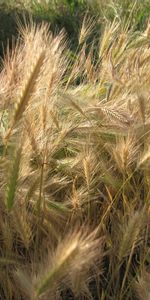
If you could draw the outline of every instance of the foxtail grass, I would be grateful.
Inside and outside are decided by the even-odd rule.
[[[150,74],[148,66],[150,62],[149,34],[134,31],[131,20],[132,11],[129,19],[121,23],[117,18],[112,22],[105,22],[102,32],[96,32],[95,40],[90,30],[94,32],[96,19],[92,20],[86,17],[80,31],[81,34],[75,54],[68,57],[68,47],[64,31],[54,35],[49,31],[49,27],[43,24],[36,26],[33,22],[21,28],[21,37],[12,55],[8,54],[0,74],[1,98],[1,116],[5,118],[6,126],[0,130],[0,200],[0,294],[3,299],[17,300],[28,299],[66,299],[70,297],[78,299],[129,300],[136,298],[147,300],[149,295],[148,279],[149,273],[149,246],[150,234],[149,225],[150,197],[149,151],[150,135],[149,82]],[[14,148],[16,154],[11,156]]]

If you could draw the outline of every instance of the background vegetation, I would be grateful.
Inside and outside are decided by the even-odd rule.
[[[127,300],[149,300],[150,292],[150,175],[149,167],[150,163],[150,71],[149,67],[150,59],[150,24],[148,18],[149,1],[113,1],[98,1],[48,1],[24,3],[13,1],[3,3],[3,12],[26,10],[30,12],[34,19],[27,17],[26,22],[18,21],[19,34],[13,46],[8,47],[1,62],[0,83],[0,298],[8,300],[61,300],[72,299]],[[37,23],[37,20],[51,20],[52,26],[47,23]],[[72,25],[72,37],[69,30]],[[60,29],[65,25],[65,30]]]
[[[6,49],[8,39],[11,43],[13,35],[14,40],[18,34],[16,19],[16,14],[21,18],[21,14],[28,15],[32,15],[33,19],[37,22],[46,21],[50,23],[52,31],[58,31],[64,27],[66,31],[70,40],[70,45],[73,50],[77,47],[78,41],[79,29],[84,17],[86,13],[92,17],[96,17],[100,20],[97,24],[98,28],[104,24],[107,20],[111,21],[115,18],[121,21],[130,17],[135,28],[135,30],[140,30],[144,29],[145,23],[149,16],[150,12],[150,0],[145,0],[141,1],[141,0],[132,1],[128,0],[81,0],[25,0],[1,0],[0,5],[0,56],[3,52],[3,48]]]

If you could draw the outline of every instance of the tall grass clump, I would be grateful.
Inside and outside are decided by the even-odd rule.
[[[142,32],[135,32],[131,20],[120,22],[117,18],[110,22],[106,22],[101,33],[97,32],[95,39],[90,37],[96,25],[96,20],[86,15],[78,36],[78,46],[72,59],[68,53],[68,46],[65,32],[61,31],[56,35],[52,34],[47,24],[35,25],[32,21],[24,26],[20,25],[20,38],[12,52],[8,51],[2,63],[2,70],[0,74],[0,150],[0,162],[1,166],[0,177],[1,194],[0,211],[0,295],[2,299],[39,299],[111,299],[115,300],[148,299],[149,295],[150,225],[149,219],[150,207],[149,196],[150,182],[149,165],[150,119],[149,98],[150,86],[149,82],[150,74],[148,66],[150,62],[149,36],[148,23]]]

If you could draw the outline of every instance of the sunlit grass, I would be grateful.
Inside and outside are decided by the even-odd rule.
[[[63,30],[57,36],[51,33],[48,26],[43,24],[38,26],[32,23],[20,28],[21,37],[11,55],[9,51],[3,62],[3,68],[0,74],[1,98],[0,138],[2,151],[0,157],[1,170],[0,175],[1,196],[0,211],[0,294],[3,299],[68,299],[68,294],[79,299],[99,299],[104,300],[142,299],[147,300],[149,296],[149,263],[150,257],[149,246],[150,234],[149,221],[150,205],[149,198],[150,178],[149,169],[150,113],[149,106],[150,72],[148,67],[150,58],[148,23],[143,31],[136,33],[129,18],[127,23],[122,23],[117,19],[110,23],[106,22],[102,33],[98,33],[91,43],[88,38],[95,26],[93,21],[86,16],[78,38],[79,45],[72,60],[68,54],[67,38]]]

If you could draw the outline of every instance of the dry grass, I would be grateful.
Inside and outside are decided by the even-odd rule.
[[[150,225],[149,221],[150,205],[149,198],[150,180],[149,165],[150,119],[149,98],[150,86],[149,82],[150,74],[148,66],[150,61],[149,36],[144,33],[134,33],[131,26],[124,26],[116,21],[111,24],[107,24],[100,39],[88,44],[88,35],[95,25],[93,20],[85,19],[82,27],[75,61],[68,59],[67,45],[64,31],[53,37],[46,25],[36,26],[31,22],[30,26],[21,27],[21,36],[14,51],[6,56],[0,76],[1,96],[1,130],[0,183],[1,189],[0,218],[0,295],[2,299],[53,299],[68,299],[71,294],[73,299],[125,300],[138,299],[149,299]]]

